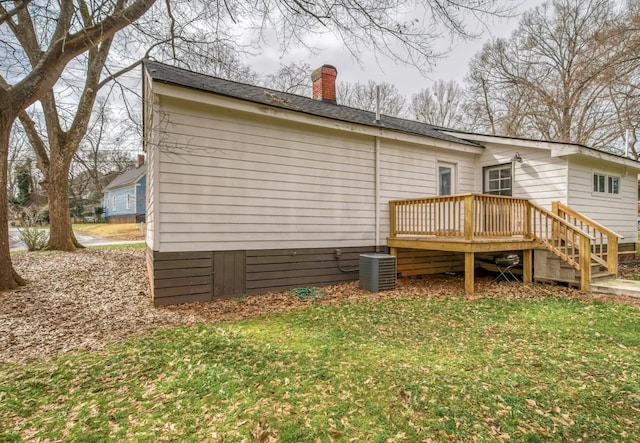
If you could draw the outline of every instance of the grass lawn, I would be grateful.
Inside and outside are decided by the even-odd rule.
[[[94,249],[145,249],[146,245],[144,241],[139,241],[141,242],[131,243],[114,244],[106,245],[91,245],[87,248]]]
[[[88,223],[86,224],[73,224],[73,231],[81,233],[101,237],[128,240],[144,239],[143,230],[140,223]]]
[[[310,304],[307,309],[260,318],[158,331],[94,352],[79,352],[44,361],[0,366],[0,441],[39,440],[108,441],[298,441],[559,441],[640,441],[640,309],[615,303],[594,303],[551,297],[537,300],[390,299],[329,305]]]

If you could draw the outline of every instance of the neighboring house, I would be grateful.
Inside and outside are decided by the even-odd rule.
[[[140,160],[138,166],[126,171],[115,178],[103,189],[104,195],[103,199],[104,215],[105,221],[109,223],[139,223],[145,221],[146,203],[146,166]]]
[[[357,279],[358,254],[375,251],[390,251],[398,257],[398,271],[406,275],[471,269],[470,286],[473,291],[474,253],[483,251],[522,250],[526,266],[531,267],[533,249],[540,246],[523,224],[532,222],[523,211],[529,199],[550,210],[552,200],[575,206],[595,220],[625,236],[620,249],[635,248],[637,162],[577,145],[468,134],[337,105],[335,101],[335,68],[326,65],[312,73],[314,99],[206,76],[151,61],[144,61],[144,145],[148,158],[147,230],[148,264],[153,295],[156,305],[236,296],[294,287],[332,284]],[[417,224],[445,218],[452,223],[445,229],[406,230],[421,235],[416,241],[400,231],[400,212],[390,213],[390,200],[415,199],[412,204],[429,204],[438,208],[425,219],[426,211],[401,213]],[[491,212],[483,198],[449,197],[429,201],[427,197],[469,193],[489,193],[522,197],[514,206]],[[472,241],[473,235],[491,234],[487,227],[497,215],[509,221],[509,244]],[[468,217],[462,202],[476,202],[475,219]],[[489,204],[498,205],[512,200],[496,197]],[[607,239],[599,244],[600,253],[607,250]],[[477,223],[469,232],[468,244],[466,225]],[[442,235],[456,241],[445,245]]]

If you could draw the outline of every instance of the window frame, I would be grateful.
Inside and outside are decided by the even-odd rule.
[[[602,172],[594,171],[592,174],[592,192],[594,195],[605,196],[603,195],[612,196],[621,196],[621,176],[618,175],[608,174]]]
[[[502,163],[483,167],[483,194],[492,195],[513,196],[514,172],[513,163]],[[495,190],[489,190],[489,183],[497,180],[491,179],[489,179],[490,172],[495,170],[509,170],[509,188],[502,188],[502,181],[507,178],[500,175],[497,179],[499,188]],[[504,192],[508,190],[508,194]]]
[[[436,191],[438,196],[454,195],[457,191],[457,165],[454,163],[437,161],[436,173],[437,175]],[[448,169],[450,174],[449,185],[449,194],[442,193],[442,184],[441,175],[443,169]]]
[[[126,202],[125,206],[128,211],[130,209],[131,195],[130,193],[126,193]]]

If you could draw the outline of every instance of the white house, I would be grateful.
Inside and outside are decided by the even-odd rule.
[[[390,231],[389,201],[464,193],[492,193],[526,198],[550,209],[551,202],[558,200],[584,212],[587,216],[621,234],[628,245],[621,244],[620,249],[635,247],[637,177],[640,163],[576,145],[467,134],[346,107],[335,103],[335,68],[326,65],[313,72],[314,99],[202,75],[155,62],[144,61],[144,144],[147,155],[147,259],[155,304],[176,303],[242,295],[294,287],[330,284],[357,279],[358,254],[377,250],[388,251]],[[468,266],[474,255],[461,257],[442,251],[406,252],[412,273],[417,273],[416,256],[425,262],[424,273]],[[402,270],[402,248],[392,247]]]

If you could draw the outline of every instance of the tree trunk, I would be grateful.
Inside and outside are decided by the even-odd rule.
[[[11,260],[10,250],[9,233],[7,181],[8,181],[8,162],[9,140],[12,125],[14,120],[7,112],[0,115],[0,291],[4,290],[13,289],[19,286],[25,285],[26,281],[19,276],[13,268]]]
[[[69,173],[69,163],[66,159],[56,158],[52,155],[47,182],[43,184],[47,192],[49,205],[50,237],[45,249],[50,250],[73,251],[77,248],[85,248],[77,240],[73,231],[71,222],[68,192],[69,181],[68,177]]]

